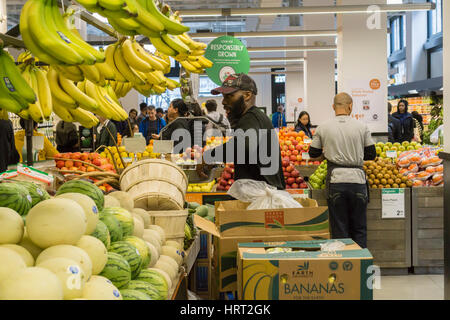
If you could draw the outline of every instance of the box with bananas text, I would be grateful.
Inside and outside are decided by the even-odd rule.
[[[238,296],[240,300],[373,300],[373,258],[368,249],[361,249],[352,239],[336,239],[346,245],[342,250],[330,251],[321,251],[321,244],[337,240],[319,240],[307,241],[252,243],[239,243],[238,254]]]
[[[302,204],[304,208],[290,209],[277,209],[277,215],[273,215],[274,210],[246,210],[247,204],[237,201],[216,202],[216,224],[194,214],[195,225],[200,229],[213,235],[213,244],[211,253],[213,270],[213,279],[218,292],[228,292],[237,290],[237,251],[239,243],[277,242],[322,239],[330,239],[328,223],[328,207],[317,207],[317,201],[310,199],[296,199]],[[296,224],[298,228],[290,229],[285,228]]]

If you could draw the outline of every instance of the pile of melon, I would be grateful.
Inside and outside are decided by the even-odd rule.
[[[169,298],[171,288],[175,285],[184,256],[181,245],[173,241],[166,241],[164,230],[158,226],[152,225],[149,214],[144,210],[135,208],[127,194],[119,191],[104,196],[100,189],[88,181],[77,180],[66,182],[53,198],[48,197],[35,203],[24,217],[10,207],[0,207],[0,300],[165,300]]]

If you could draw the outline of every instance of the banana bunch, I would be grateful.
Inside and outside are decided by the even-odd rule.
[[[17,113],[17,114],[27,109],[29,105],[36,102],[37,98],[33,89],[22,75],[19,68],[15,64],[14,59],[7,52],[0,48],[0,106],[4,109],[10,112]]]
[[[37,99],[34,103],[30,103],[27,108],[17,113],[22,118],[28,120],[32,119],[36,122],[41,123],[44,121],[48,121],[53,111],[53,106],[51,90],[47,78],[47,71],[44,70],[30,63],[22,65],[22,76],[36,94]]]
[[[126,83],[131,83],[132,87],[142,94],[148,96],[152,94],[159,94],[163,93],[168,89],[173,90],[179,86],[177,82],[165,77],[164,72],[171,65],[167,61],[149,53],[134,39],[124,38],[111,45],[106,50],[106,63],[114,70],[116,85],[113,90],[121,96],[127,89],[129,92],[129,86],[117,84],[121,82]]]
[[[144,35],[148,37],[158,35],[162,32],[177,35],[189,31],[188,27],[181,24],[179,20],[173,19],[170,11],[170,7],[161,3],[157,0],[77,0],[77,2],[91,12],[99,14],[107,18],[112,27],[118,32],[123,35],[133,36],[140,34]]]
[[[118,98],[121,98],[127,95],[129,91],[133,88],[133,85],[129,82],[121,82],[110,80],[108,80],[107,83],[111,86],[115,93]]]
[[[21,12],[20,21],[20,31],[24,42],[26,46],[40,61],[53,65],[67,65],[72,66],[85,64],[86,65],[91,65],[105,60],[105,54],[95,49],[73,33],[66,24],[58,8],[57,0],[28,0],[25,4]]]

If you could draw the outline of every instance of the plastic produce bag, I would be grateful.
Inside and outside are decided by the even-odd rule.
[[[271,209],[284,208],[303,208],[288,192],[279,190],[272,186],[271,186],[264,182],[247,179],[242,179],[234,182],[228,192],[229,195],[243,202],[248,202],[252,203],[247,208],[247,210]]]
[[[321,248],[321,251],[329,252],[333,252],[337,251],[342,250],[344,249],[346,245],[343,242],[339,241],[335,241],[331,242],[327,242],[322,244],[320,244]]]

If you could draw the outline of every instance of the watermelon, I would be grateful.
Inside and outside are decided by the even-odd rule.
[[[125,258],[118,254],[113,252],[108,252],[108,259],[106,264],[100,275],[108,279],[119,289],[124,287],[128,285],[129,281],[131,281],[131,270],[130,266]]]
[[[130,281],[127,287],[127,289],[134,290],[142,292],[146,294],[153,300],[166,300],[167,296],[162,295],[155,286],[147,282],[139,280],[134,280]]]
[[[112,242],[121,241],[123,236],[122,226],[121,225],[119,221],[113,215],[107,214],[103,214],[103,211],[100,215],[100,221],[104,223],[107,227],[109,231],[110,237],[110,241]]]
[[[97,222],[96,228],[92,234],[90,235],[98,239],[103,242],[103,243],[107,249],[109,248],[111,241],[110,234],[108,228],[104,222],[100,221]]]
[[[144,240],[134,236],[130,236],[125,238],[122,240],[135,246],[138,250],[142,258],[142,268],[147,268],[151,260],[151,254],[149,249]]]
[[[109,208],[104,208],[103,213],[106,214],[110,214],[114,216],[121,224],[123,231],[123,237],[130,236],[132,236],[134,228],[134,222],[132,214],[125,209],[118,207],[107,207]]]
[[[0,207],[7,207],[12,209],[18,213],[22,216],[26,216],[31,208],[32,206],[32,198],[26,188],[21,185],[17,183],[0,183]]]
[[[18,181],[17,183],[21,185],[26,188],[30,195],[32,199],[32,207],[33,207],[38,203],[44,200],[46,200],[50,199],[50,196],[46,190],[41,186],[35,183],[27,181]]]
[[[101,189],[96,186],[90,182],[85,180],[70,180],[62,185],[57,192],[55,196],[66,193],[79,193],[84,194],[88,196],[93,199],[99,211],[102,211],[104,207],[104,195]]]
[[[148,295],[140,291],[127,289],[122,289],[124,290],[120,290],[123,300],[152,300]]]
[[[169,290],[167,281],[164,278],[161,274],[153,270],[145,269],[146,270],[142,270],[138,277],[137,276],[136,280],[143,281],[149,283],[157,289],[160,295],[160,297],[164,297],[163,301],[164,300],[167,299],[168,295],[168,290]]]
[[[137,248],[133,245],[128,242],[123,241],[119,241],[111,244],[109,251],[116,253],[120,255],[127,260],[130,266],[131,270],[131,278],[133,279],[140,273],[142,266],[142,258]]]

